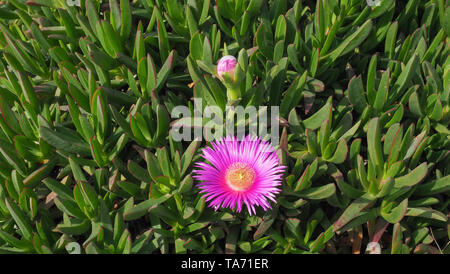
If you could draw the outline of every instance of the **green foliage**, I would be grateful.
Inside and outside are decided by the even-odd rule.
[[[442,0],[416,1],[382,0],[380,6],[370,7],[363,1],[306,1],[221,0],[213,1],[137,0],[81,1],[81,7],[70,6],[64,1],[0,1],[0,253],[67,253],[71,242],[82,244],[82,253],[360,253],[363,246],[341,244],[343,238],[358,242],[355,237],[361,234],[365,242],[381,242],[385,253],[450,253],[449,241],[450,143],[449,132],[450,113],[449,2]],[[207,120],[198,126],[192,118],[179,119],[170,115],[175,106],[185,106],[192,114],[198,98],[203,99],[203,106],[216,106],[224,112],[227,106],[227,90],[216,74],[216,62],[225,54],[237,57],[240,99],[231,103],[244,107],[279,106],[281,139],[277,152],[287,169],[273,209],[266,212],[259,209],[254,216],[228,209],[213,210],[199,194],[192,171],[205,141],[177,142],[170,135],[175,120],[206,131],[213,121]]]

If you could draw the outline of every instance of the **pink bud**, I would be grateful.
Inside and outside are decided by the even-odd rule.
[[[220,79],[222,79],[222,75],[231,71],[233,79],[234,77],[234,68],[236,67],[237,63],[237,61],[235,57],[230,55],[228,55],[223,57],[218,61],[217,68],[217,73]]]

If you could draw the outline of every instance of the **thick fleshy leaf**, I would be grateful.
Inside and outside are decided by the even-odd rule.
[[[314,130],[315,129],[319,128],[324,120],[327,119],[332,108],[331,99],[331,97],[324,106],[310,117],[304,120],[303,121],[303,125],[304,124],[306,128]]]
[[[339,46],[327,55],[322,57],[323,59],[328,58],[332,61],[334,61],[341,56],[342,56],[353,50],[363,42],[367,37],[372,29],[373,22],[369,19],[362,25],[353,33],[346,38]]]
[[[353,78],[352,78],[349,83],[348,90],[348,96],[350,101],[354,106],[357,111],[361,113],[363,112],[367,105],[367,103],[364,94],[363,82],[360,76],[357,77]]]
[[[33,234],[30,220],[26,215],[11,199],[7,198],[6,197],[5,202],[9,212],[22,233],[23,237],[28,240],[31,240]]]
[[[395,187],[400,188],[405,186],[410,187],[415,185],[419,183],[424,179],[428,172],[428,170],[427,163],[423,163],[417,167],[413,170],[411,171],[407,174],[401,177],[396,178],[395,181]]]
[[[151,198],[143,202],[124,212],[124,219],[127,220],[134,220],[139,218],[144,215],[150,210],[158,205],[163,203],[167,200],[172,196],[171,194],[167,194],[159,198],[155,199]]]
[[[382,168],[384,164],[383,155],[381,145],[381,136],[380,131],[379,118],[374,118],[369,122],[368,127],[367,135],[368,151],[370,160],[379,168]]]
[[[333,183],[318,187],[312,187],[305,190],[301,191],[298,195],[304,198],[314,200],[320,200],[325,199],[331,196],[335,193],[336,189],[335,185]]]
[[[393,208],[389,210],[385,210],[382,205],[381,211],[381,215],[384,219],[390,223],[394,223],[392,224],[398,223],[402,220],[405,215],[408,205],[408,199],[404,199],[404,200],[397,204],[395,204]],[[393,203],[395,202],[391,202],[389,203]]]
[[[353,219],[358,216],[361,211],[365,208],[369,206],[373,201],[374,203],[374,197],[371,195],[367,193],[353,201],[345,210],[339,218],[333,225],[333,231],[337,231]]]

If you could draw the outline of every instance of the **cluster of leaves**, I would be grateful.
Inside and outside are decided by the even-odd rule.
[[[449,49],[450,7],[446,0],[408,1],[381,0],[380,5],[371,7],[361,0],[191,0],[187,1],[165,0],[82,0],[78,6],[63,0],[0,0],[0,253],[67,253],[71,242],[79,242],[84,253],[358,253],[370,242],[381,243],[382,253],[450,253],[449,195],[450,191],[449,123],[450,67]],[[278,151],[281,163],[288,167],[284,176],[282,189],[273,210],[253,216],[228,210],[214,210],[207,207],[190,174],[204,142],[176,142],[169,133],[173,107],[183,105],[194,111],[194,98],[201,98],[205,104],[226,110],[226,90],[215,75],[214,66],[220,57],[228,54],[235,55],[244,78],[240,85],[242,106],[279,106],[281,139]]]

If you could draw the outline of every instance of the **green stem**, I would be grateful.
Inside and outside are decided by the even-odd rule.
[[[241,99],[240,92],[240,91],[239,87],[229,87],[227,88],[227,92],[228,104],[230,105],[234,105],[234,103],[235,103]]]

